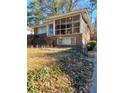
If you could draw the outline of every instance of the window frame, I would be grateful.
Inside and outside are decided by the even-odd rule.
[[[58,19],[55,20],[55,30],[55,35],[63,35],[74,34],[80,34],[80,25],[81,25],[80,20],[80,14],[76,14],[76,15],[71,16],[73,15],[65,17]],[[77,29],[75,28],[79,29],[78,31],[74,31],[74,29]],[[57,31],[60,30],[60,32],[61,33],[57,34],[59,32],[56,32]],[[75,17],[79,17],[77,19],[77,21]],[[65,32],[62,33],[62,31],[64,31],[65,29]],[[69,30],[73,30],[69,32],[68,33]],[[70,20],[70,18],[71,18],[71,19]],[[65,34],[63,34],[63,33],[64,33]]]
[[[57,45],[76,45],[76,37],[62,37],[62,38],[57,38]],[[74,40],[72,44],[72,39]],[[71,43],[67,43],[67,41]],[[61,43],[60,43],[60,40],[61,40]],[[66,41],[67,40],[67,41]],[[69,40],[69,41],[68,40]]]

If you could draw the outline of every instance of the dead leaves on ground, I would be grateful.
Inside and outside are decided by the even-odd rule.
[[[29,55],[28,64],[30,66],[27,66],[33,68],[33,69],[28,71],[28,93],[89,93],[92,80],[93,65],[92,62],[87,62],[84,58],[81,52],[76,50],[67,50],[51,53],[53,52],[48,53],[44,53],[43,54],[41,49],[37,54],[35,50],[34,56],[33,54]],[[32,61],[31,61],[30,57],[32,57]],[[35,68],[39,68],[37,69],[35,71]],[[51,65],[46,65],[46,64],[50,64]],[[37,64],[38,66],[38,67],[36,66]],[[31,66],[32,64],[32,67]]]

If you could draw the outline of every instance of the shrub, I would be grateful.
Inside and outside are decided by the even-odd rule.
[[[93,50],[96,45],[96,41],[93,40],[88,42],[88,47],[87,45],[88,51],[89,51]]]

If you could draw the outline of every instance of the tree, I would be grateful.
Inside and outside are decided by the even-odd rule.
[[[97,6],[97,0],[89,0],[90,2],[90,6],[88,7],[89,13],[91,14],[91,18],[92,20],[92,15],[95,10],[96,10]],[[96,18],[95,21],[96,23]]]
[[[97,7],[97,0],[90,0],[91,5],[90,9],[91,7],[91,11],[94,11]]]
[[[43,11],[44,10],[40,9],[40,2],[36,1],[32,1],[34,2],[29,3],[27,7],[28,8],[27,17],[28,20],[27,21],[28,25],[39,24],[40,20],[43,19],[44,15],[43,17]]]
[[[80,0],[66,0],[65,4],[66,10],[66,12],[69,12],[76,8],[77,5]]]
[[[79,0],[36,0],[32,1],[31,3],[29,3],[27,8],[29,9],[27,10],[31,10],[27,12],[28,19],[27,21],[28,25],[39,24],[41,20],[42,21],[45,21],[45,17],[46,19],[47,17],[61,14],[69,12],[75,9],[76,6]]]
[[[60,14],[69,12],[73,10],[77,4],[79,0],[41,0],[39,1],[43,4],[41,4],[41,8],[48,11],[47,15],[48,13],[48,17],[50,15],[54,16],[52,15],[59,15]]]

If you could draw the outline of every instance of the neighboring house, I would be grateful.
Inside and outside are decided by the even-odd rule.
[[[49,18],[46,22],[40,25],[33,26],[32,28],[34,28],[34,34],[39,36],[39,37],[42,42],[46,42],[47,45],[52,46],[71,46],[82,47],[82,45],[87,43],[90,39],[90,33],[92,29],[91,25],[91,21],[87,11],[85,10],[75,10],[77,11],[72,11],[72,12],[61,15],[54,16],[50,17]]]
[[[27,35],[34,34],[34,29],[30,28],[32,27],[27,26]]]

